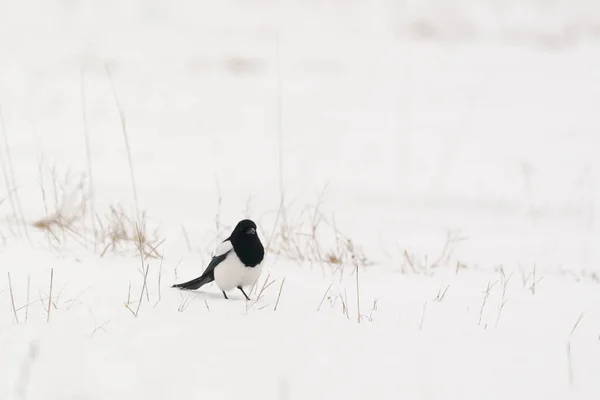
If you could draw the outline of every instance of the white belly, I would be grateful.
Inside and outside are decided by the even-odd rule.
[[[242,263],[234,252],[233,252],[228,255],[226,259],[219,264],[214,270],[215,282],[221,291],[228,291],[238,287],[251,286],[257,281],[262,271],[262,266],[260,264],[253,268],[247,267]]]

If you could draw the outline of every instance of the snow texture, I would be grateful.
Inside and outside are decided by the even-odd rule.
[[[600,2],[594,0],[326,1],[59,0],[0,1],[0,153],[4,173],[0,198],[0,400],[131,399],[586,399],[600,399],[600,226],[597,213],[600,205]],[[193,293],[170,289],[171,284],[200,275],[218,246],[240,219],[253,218],[268,252],[249,302],[236,290],[225,300],[214,282]],[[129,217],[146,211],[147,233],[156,233],[162,259],[149,257],[141,263],[134,250],[94,244],[91,223],[103,230],[115,204]],[[84,202],[86,230],[43,232],[41,221],[76,216]],[[334,264],[347,236],[366,257],[364,266]],[[293,229],[301,224],[302,257],[287,257],[295,251],[289,235],[274,235],[274,223]],[[327,233],[317,238],[324,251],[309,253],[314,220]],[[127,132],[136,190],[134,195],[123,126]],[[313,260],[316,253],[333,264]],[[280,213],[283,188],[286,213]],[[82,174],[86,190],[77,189]],[[91,219],[91,207],[102,217]]]

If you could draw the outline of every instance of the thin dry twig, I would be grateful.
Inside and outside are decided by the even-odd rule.
[[[274,311],[276,311],[278,306],[282,291],[285,281],[286,278],[284,277],[281,283],[279,291],[277,298],[276,303],[274,307]]]
[[[269,280],[270,276],[270,272],[266,278],[263,282],[263,284],[259,292],[258,293],[256,300],[252,302],[247,300],[246,303],[246,312],[251,308],[257,304],[263,297],[263,294],[267,288],[271,286],[275,281],[274,279],[270,281]],[[255,286],[256,284],[258,282],[255,282]]]
[[[422,314],[419,326],[419,329],[421,332],[423,327],[425,315],[426,310],[427,302],[426,300],[423,305]]]
[[[323,296],[316,311],[320,311],[320,309],[323,303],[333,284],[333,282],[331,282],[328,287]]]
[[[131,302],[131,280],[129,280],[128,291],[127,302],[125,303],[129,305]]]
[[[448,283],[443,289],[443,285],[439,288],[436,296],[434,299],[435,302],[442,302],[448,290],[450,285]]]
[[[193,297],[191,300],[184,298],[181,292],[179,292],[180,296],[180,303],[177,310],[179,312],[184,312],[194,300],[198,298],[198,296]],[[209,303],[205,303],[206,305]]]
[[[161,278],[162,274],[163,258],[161,258],[161,262],[159,267],[158,284],[158,299],[154,306],[155,307],[157,306],[162,299],[161,292]]]
[[[280,204],[278,210],[269,239],[267,243],[267,245],[265,249],[265,253],[269,252],[271,248],[272,241],[275,236],[276,229],[284,206],[284,198],[282,194],[280,201]]]
[[[11,279],[10,272],[8,272],[8,276],[9,288],[11,299],[13,313],[16,323],[19,324],[19,321],[15,305]]]
[[[69,300],[67,301],[71,303],[70,304],[67,308],[67,310],[70,310],[75,304],[79,298],[85,294],[88,290],[92,288],[92,286],[88,286],[87,288],[78,294],[75,298]]]
[[[355,259],[354,255],[352,255],[353,260],[355,261],[356,273],[356,285],[357,305],[357,321],[360,325],[361,318],[360,307],[360,297],[359,276],[359,266]]]
[[[496,285],[498,281],[497,281],[492,284],[489,281],[486,290],[483,292],[484,296],[482,304],[479,315],[479,318],[478,325],[481,325],[484,308],[486,304],[488,298],[491,292],[492,288]]]
[[[537,266],[534,264],[532,275],[532,283],[530,287],[530,290],[533,296],[534,294],[535,296],[537,288],[537,284],[544,278],[540,276],[539,280],[536,276],[536,272]]]
[[[370,312],[368,317],[369,321],[373,322],[373,316],[374,312],[378,310],[378,299],[374,299],[371,311]]]
[[[188,250],[189,251],[191,252],[192,250],[192,248],[189,236],[187,231],[185,227],[185,226],[182,225],[182,230],[184,238],[185,239]]]
[[[29,235],[29,231],[26,223],[22,205],[17,188],[14,169],[13,164],[8,137],[4,123],[3,118],[2,111],[0,108],[0,124],[2,129],[7,160],[11,182],[13,187],[16,204],[20,215],[20,220],[16,221],[21,223],[23,230],[28,241],[31,242],[31,239]]]
[[[30,297],[30,276],[28,276],[27,287],[27,292],[26,305],[25,318],[25,322],[27,322],[28,318],[29,301]]]
[[[142,289],[140,293],[140,297],[138,301],[137,307],[134,314],[135,318],[138,316],[141,305],[143,298],[144,293],[147,287],[147,278],[149,270],[149,264],[145,267],[145,271],[143,275],[143,282]]]
[[[136,209],[136,217],[139,222],[140,216],[137,189],[131,152],[127,130],[126,120],[125,116],[124,111],[119,100],[115,85],[110,68],[107,63],[105,67],[112,91],[116,107],[117,107],[121,123],[121,126],[126,148],[129,166],[134,201]]]
[[[50,319],[51,310],[52,300],[53,280],[53,274],[54,276],[53,269],[53,268],[51,268],[50,279],[50,285],[48,301],[47,314],[47,323],[49,323]]]
[[[502,293],[500,303],[498,307],[498,311],[497,318],[495,324],[495,328],[497,328],[503,310],[508,300],[506,298],[506,291],[511,278],[513,274],[511,273],[507,278],[504,272],[503,268],[501,268],[500,271],[501,275],[501,279]]]
[[[21,234],[21,224],[20,226],[21,219],[18,212],[18,207],[15,199],[16,195],[16,188],[14,188],[14,183],[11,179],[10,170],[10,160],[5,161],[4,156],[4,152],[0,151],[0,159],[4,180],[14,219],[16,224],[18,236],[22,235]],[[1,107],[0,108],[0,129],[4,137],[6,138],[5,133],[5,129],[3,115]],[[5,165],[9,163],[9,166]]]
[[[416,274],[417,270],[415,266],[411,256],[408,253],[406,249],[404,249],[403,254],[403,256],[406,262],[411,268],[412,272]]]
[[[344,289],[344,296],[345,312],[347,319],[350,319],[349,312],[349,304],[347,296],[347,291],[348,290]]]
[[[572,329],[569,335],[569,337],[572,337],[573,334],[577,328],[581,321],[584,317],[586,313],[583,311],[579,316]]]
[[[81,108],[82,113],[83,131],[85,141],[88,172],[90,185],[89,186],[90,199],[91,221],[92,229],[94,240],[94,251],[98,252],[98,234],[96,226],[96,217],[94,186],[91,156],[91,147],[88,123],[86,101],[86,91],[84,71],[83,66],[80,72],[80,91],[82,110]]]
[[[574,375],[572,359],[571,348],[571,342],[570,339],[567,343],[567,363],[568,373],[569,385],[572,387],[574,384]]]

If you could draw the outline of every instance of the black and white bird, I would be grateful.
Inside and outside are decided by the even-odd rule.
[[[264,256],[264,248],[257,234],[257,226],[252,220],[244,219],[237,224],[230,236],[221,243],[212,259],[201,276],[188,282],[173,285],[172,287],[188,290],[195,290],[208,283],[215,281],[225,298],[228,299],[226,292],[236,288],[242,292],[247,300],[250,300],[242,287],[251,286],[257,281],[262,271],[262,263]]]

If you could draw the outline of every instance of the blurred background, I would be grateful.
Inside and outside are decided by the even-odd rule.
[[[60,174],[89,174],[85,135],[87,131],[97,208],[103,203],[131,204],[131,185],[121,117],[125,118],[141,207],[150,214],[177,244],[183,225],[197,241],[212,224],[220,197],[222,220],[233,221],[249,210],[258,218],[272,218],[280,202],[280,173],[287,201],[313,205],[324,192],[323,204],[340,227],[369,251],[376,263],[397,258],[405,247],[426,253],[443,245],[448,231],[460,231],[465,238],[459,253],[466,264],[486,266],[538,263],[549,269],[598,271],[598,218],[600,171],[600,2],[592,0],[304,1],[197,1],[118,0],[4,1],[0,1],[0,104],[3,132],[14,167],[14,185],[3,186],[4,197],[17,187],[28,221],[43,214],[39,183],[42,171],[53,170]],[[11,214],[7,201],[0,210]]]

